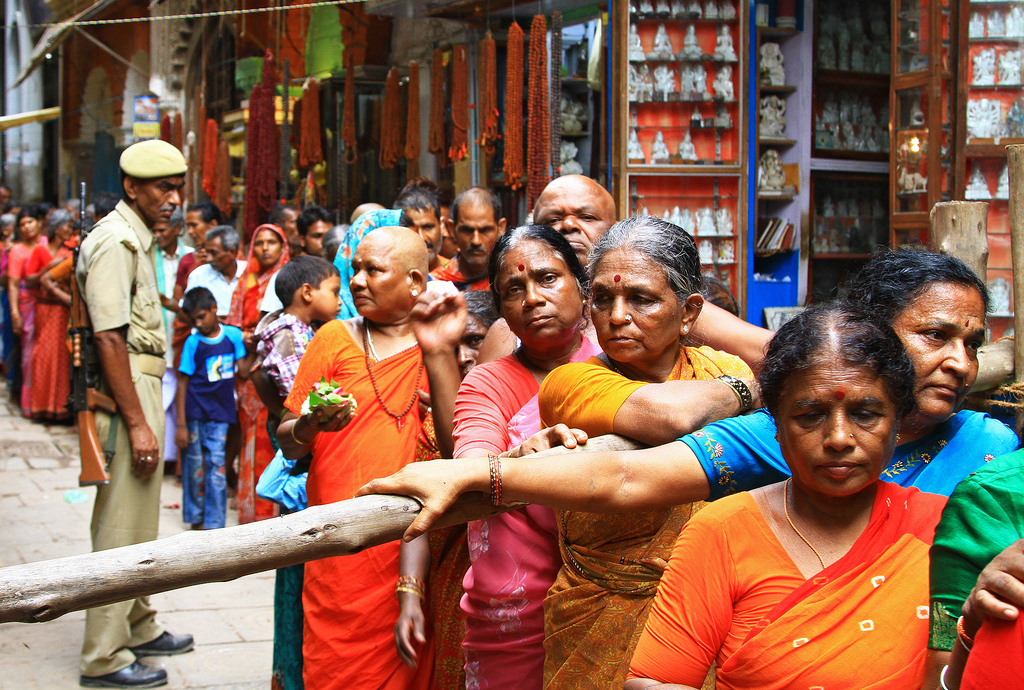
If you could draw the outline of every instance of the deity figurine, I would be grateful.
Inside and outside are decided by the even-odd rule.
[[[1006,27],[1004,14],[999,9],[994,9],[989,12],[987,20],[987,35],[989,38],[1006,36]]]
[[[705,100],[710,97],[707,87],[707,73],[703,64],[689,64],[683,66],[684,74],[684,82],[681,87],[682,92],[690,94],[691,99]]]
[[[674,56],[674,51],[666,28],[664,24],[659,24],[656,33],[652,52],[647,55],[648,59],[656,60],[661,59],[672,59]]]
[[[999,176],[997,186],[997,190],[995,196],[996,199],[1008,199],[1009,195],[1008,165],[1004,164]]]
[[[712,240],[703,239],[698,244],[698,250],[700,263],[707,265],[714,263],[714,246]]]
[[[988,283],[990,299],[990,313],[996,315],[1005,315],[1010,313],[1010,284],[1004,277],[997,277]]]
[[[728,62],[733,62],[737,61],[737,57],[733,45],[731,34],[727,24],[723,24],[719,26],[713,57],[716,60]]]
[[[764,139],[785,139],[785,132],[786,120],[785,116],[786,108],[785,102],[777,95],[769,95],[761,98],[759,110],[760,117],[759,136]]]
[[[646,164],[646,161],[643,149],[639,141],[637,130],[634,127],[630,132],[628,140],[628,158],[630,163]]]
[[[721,0],[719,4],[719,17],[722,19],[734,19],[737,17],[735,5],[733,4],[732,0]]]
[[[1007,37],[1016,38],[1024,37],[1024,9],[1019,5],[1014,5],[1006,15],[1005,30]]]
[[[719,236],[732,236],[734,229],[733,222],[731,213],[728,208],[724,207],[718,209],[715,213],[716,231]]]
[[[784,57],[778,43],[770,42],[765,42],[760,49],[760,59],[759,68],[761,84],[776,86],[781,86],[785,85]]]
[[[714,122],[714,126],[721,128],[732,128],[732,123],[731,116],[727,106],[723,104],[716,105],[716,112]]]
[[[967,184],[965,195],[965,199],[972,200],[986,200],[992,198],[984,175],[979,165],[975,163],[972,168]]]
[[[1021,50],[1008,50],[998,55],[998,83],[1008,85],[1017,85],[1021,83]]]
[[[719,67],[712,85],[715,98],[719,100],[734,100],[734,87],[732,81],[732,67],[727,64]]]
[[[687,11],[688,15],[692,18],[700,18],[703,16],[703,12],[700,0],[690,0]]]
[[[1000,136],[1001,130],[1000,124],[1001,108],[1001,102],[995,99],[969,99],[967,106],[967,122],[968,136],[975,138],[992,138]]]
[[[735,248],[733,242],[721,242],[719,248],[719,262],[721,263],[730,264],[735,262]],[[728,212],[727,209],[721,209],[719,210]]]
[[[704,18],[709,19],[717,19],[719,16],[719,9],[716,0],[706,0],[704,7]]]
[[[639,101],[643,102],[651,100],[653,96],[654,84],[647,64],[642,64],[638,70],[639,82]]]
[[[629,30],[629,61],[642,61],[646,59],[646,55],[643,48],[640,35],[639,36],[637,25],[631,23]]]
[[[702,236],[712,236],[716,234],[716,231],[713,211],[711,207],[701,207],[696,214],[696,234]]]
[[[670,8],[668,0],[657,0],[655,12],[660,16],[667,17],[670,13]]]
[[[685,17],[687,13],[685,0],[672,0],[671,5],[671,15],[676,18],[680,18]]]
[[[968,29],[969,33],[969,38],[985,38],[985,20],[983,15],[979,12],[973,12],[970,16]]]
[[[664,139],[663,133],[659,129],[656,134],[652,144],[651,163],[656,165],[661,164],[669,164],[671,160],[670,154]]]
[[[696,150],[691,138],[689,130],[688,129],[678,147],[678,153],[682,161],[693,163],[697,161],[697,157]]]
[[[640,102],[640,98],[641,86],[638,72],[636,68],[633,64],[629,64],[627,70],[627,86],[628,100],[631,102]]]
[[[695,108],[691,116],[690,123],[691,128],[699,128],[703,126],[703,117],[701,112],[699,106],[695,106]]]
[[[775,193],[780,193],[783,189],[785,181],[785,175],[780,155],[775,149],[768,149],[761,155],[760,162],[760,177],[759,190],[764,192]]]
[[[680,208],[677,204],[672,210],[671,217],[670,215],[669,221],[674,225],[681,228],[683,220]]]
[[[996,52],[994,48],[981,49],[972,59],[973,71],[973,76],[972,83],[975,85],[991,85],[995,84],[996,59]]]
[[[700,59],[702,56],[702,51],[695,33],[695,28],[693,24],[689,24],[686,29],[683,48],[680,53],[681,59]]]
[[[681,212],[679,221],[676,225],[692,236],[695,233],[696,225],[695,219],[693,213],[688,208],[684,208]]]
[[[558,171],[560,176],[571,175],[578,175],[583,173],[583,169],[581,164],[575,160],[578,150],[577,146],[571,141],[562,140],[560,147],[560,167]]]
[[[654,13],[654,9],[652,3],[648,0],[640,0],[639,9],[639,14],[644,15],[650,15]]]
[[[819,68],[825,70],[836,70],[836,49],[831,34],[824,33],[818,38],[817,53],[817,59]]]
[[[653,69],[654,87],[655,91],[664,94],[675,93],[677,88],[675,72],[665,64],[659,64]]]

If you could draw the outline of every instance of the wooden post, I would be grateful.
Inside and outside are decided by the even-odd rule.
[[[1012,268],[1014,276],[1013,285],[1015,345],[1014,356],[1015,371],[1019,382],[1024,371],[1024,337],[1015,337],[1024,334],[1024,144],[1007,145],[1007,154],[1009,174],[1009,224],[1011,239]],[[1024,410],[1017,409],[1016,413],[1015,428],[1019,438],[1024,434]]]
[[[315,507],[279,518],[218,530],[185,532],[170,538],[71,557],[0,568],[0,622],[45,622],[70,612],[208,582],[232,580],[245,575],[327,557],[347,555],[400,538],[419,512],[419,504],[409,497],[372,495]],[[506,509],[492,507],[484,494],[464,494],[435,527],[442,527],[491,516]],[[634,450],[643,445],[618,436],[603,436],[589,440],[584,450]],[[545,455],[581,451],[561,448],[545,451]]]
[[[987,223],[988,203],[977,201],[952,201],[936,203],[930,212],[931,236],[938,251],[958,258],[970,267],[982,281],[986,281],[987,263],[989,253],[987,241]]]

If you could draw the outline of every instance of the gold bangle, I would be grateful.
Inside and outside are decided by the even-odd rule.
[[[294,442],[298,443],[300,445],[308,445],[312,441],[303,441],[297,438],[295,433],[299,422],[301,418],[297,418],[290,431],[290,435]]]
[[[399,593],[410,593],[425,601],[425,597],[424,593],[412,587],[402,586],[404,585],[400,585],[396,587],[396,598]]]

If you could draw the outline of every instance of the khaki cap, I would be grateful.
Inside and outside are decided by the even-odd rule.
[[[122,171],[127,175],[142,179],[150,179],[183,175],[187,172],[187,163],[181,152],[174,146],[160,139],[153,139],[136,143],[125,149],[121,155],[119,163]]]

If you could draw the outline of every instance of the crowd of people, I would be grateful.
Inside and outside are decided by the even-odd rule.
[[[584,688],[979,688],[1024,675],[1024,508],[1024,452],[1006,424],[962,406],[977,374],[988,306],[987,286],[961,262],[946,255],[902,249],[875,255],[857,276],[846,299],[807,308],[774,334],[741,320],[727,288],[703,275],[694,238],[666,221],[645,216],[619,219],[611,195],[595,181],[577,174],[554,179],[537,200],[530,224],[509,228],[498,196],[480,186],[446,198],[431,180],[412,179],[389,207],[362,204],[343,226],[323,207],[281,205],[246,238],[210,203],[181,204],[185,160],[170,144],[148,142],[128,148],[121,160],[125,194],[83,240],[76,274],[61,269],[78,238],[70,210],[20,209],[11,222],[19,233],[5,251],[12,337],[5,355],[14,398],[29,417],[59,419],[68,379],[64,340],[71,280],[77,280],[92,318],[103,390],[117,401],[118,415],[97,414],[97,436],[112,439],[111,485],[99,487],[92,540],[97,550],[153,538],[163,460],[180,460],[183,521],[195,530],[223,527],[233,485],[240,523],[373,493],[411,495],[424,506],[403,540],[277,571],[273,688],[571,689]],[[193,637],[163,630],[146,598],[89,611],[80,682],[90,687],[145,687],[166,683],[166,673],[139,659],[191,650]],[[499,514],[464,525],[430,529],[461,494],[486,495]],[[585,451],[588,438],[615,433],[649,446],[637,451]],[[534,455],[559,446],[583,452]]]

